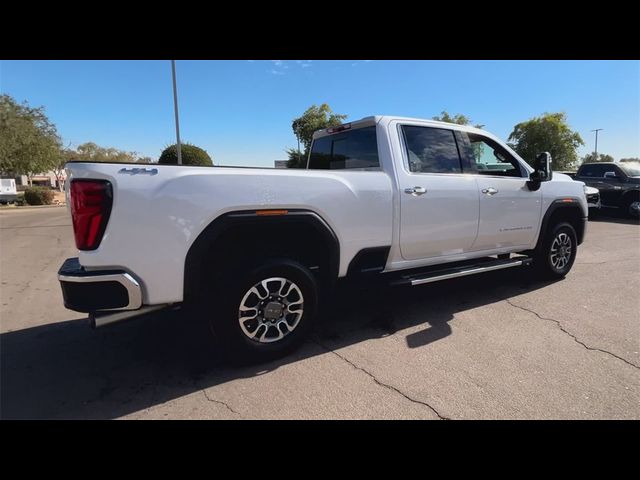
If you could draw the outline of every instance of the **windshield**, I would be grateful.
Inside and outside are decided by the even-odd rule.
[[[620,163],[619,165],[628,176],[640,176],[640,162],[636,162],[632,163]]]

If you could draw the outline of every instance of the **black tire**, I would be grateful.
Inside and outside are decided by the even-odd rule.
[[[243,269],[241,274],[230,270],[228,275],[223,275],[216,285],[209,285],[215,289],[207,295],[204,291],[200,296],[199,314],[207,319],[224,355],[234,363],[245,364],[265,362],[287,355],[299,347],[312,329],[317,313],[319,290],[317,281],[311,272],[303,265],[293,260],[281,258],[273,258]],[[265,299],[272,307],[270,311],[263,307],[262,316],[258,316],[252,321],[243,321],[247,334],[240,325],[240,311],[241,303],[252,287],[269,278],[282,278],[290,282],[282,284],[277,281],[270,281],[267,285],[276,298],[272,301]],[[301,316],[289,311],[284,305],[287,298],[282,298],[282,302],[278,302],[278,292],[286,290],[289,284],[293,284],[303,297],[301,306],[290,306],[297,311],[302,310]],[[296,302],[297,292],[292,286],[287,301],[292,304]],[[276,314],[281,307],[282,318],[267,319],[267,313]],[[245,300],[252,305],[253,300],[261,301],[257,294],[252,294]],[[249,333],[254,333],[258,337],[265,335],[263,340],[248,337]],[[293,326],[291,330],[283,325],[282,320]],[[257,288],[264,294],[262,287]],[[282,338],[275,340],[282,333]]]
[[[574,263],[577,252],[577,235],[572,225],[568,223],[564,222],[555,225],[548,229],[539,247],[534,253],[534,268],[540,277],[546,279],[559,279],[565,277],[571,269]],[[566,248],[568,244],[570,250],[567,255]]]
[[[631,218],[636,219],[640,218],[640,209],[638,209],[638,203],[640,199],[638,196],[634,197],[630,195],[627,198],[624,203],[624,208],[627,216]]]

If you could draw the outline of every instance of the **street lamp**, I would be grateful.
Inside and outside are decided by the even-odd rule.
[[[176,127],[177,149],[177,156],[178,164],[180,165],[182,164],[181,151],[181,146],[179,128],[179,118],[178,107],[177,92],[176,81],[175,60],[171,60],[172,69],[173,91],[174,101],[175,123]]]
[[[597,151],[598,139],[598,132],[603,130],[601,127],[600,129],[595,129],[590,131],[595,132],[595,156],[594,161],[598,161]]]

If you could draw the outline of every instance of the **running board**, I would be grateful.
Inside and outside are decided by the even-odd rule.
[[[413,286],[466,276],[480,273],[520,266],[530,265],[532,261],[531,257],[521,256],[508,259],[501,259],[489,258],[477,260],[473,263],[447,268],[418,273],[404,277],[391,284],[396,285],[402,285]]]

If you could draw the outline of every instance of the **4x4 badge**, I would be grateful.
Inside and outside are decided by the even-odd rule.
[[[136,175],[140,174],[155,175],[159,172],[157,168],[123,168],[118,171],[118,173],[123,174]]]

